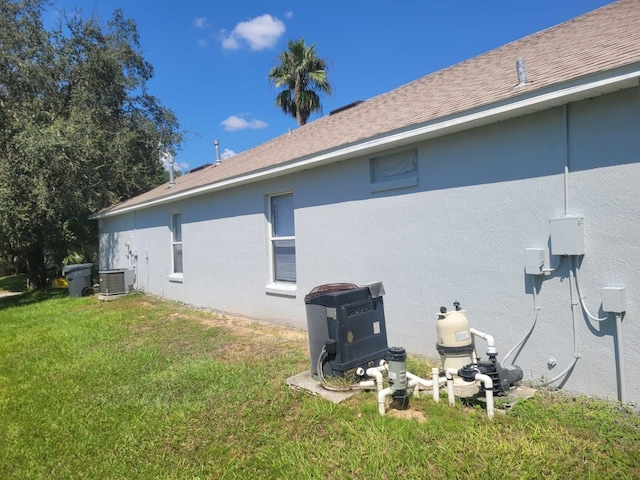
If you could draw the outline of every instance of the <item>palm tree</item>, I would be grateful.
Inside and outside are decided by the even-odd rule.
[[[282,52],[279,57],[280,64],[272,68],[269,73],[268,78],[276,88],[285,87],[276,97],[276,106],[282,109],[285,114],[293,116],[297,120],[298,126],[306,124],[311,113],[321,110],[319,93],[331,94],[331,87],[327,78],[327,61],[317,56],[315,49],[315,43],[309,46],[305,45],[304,37],[298,40],[289,40],[288,49]]]

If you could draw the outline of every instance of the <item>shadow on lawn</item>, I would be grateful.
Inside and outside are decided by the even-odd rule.
[[[55,288],[57,289],[37,290],[30,290],[18,294],[0,297],[0,310],[7,308],[28,305],[52,299],[65,297],[69,295],[67,288]]]
[[[2,277],[0,277],[0,292],[25,292],[27,289],[27,275],[23,274],[19,274],[17,275],[13,275]]]

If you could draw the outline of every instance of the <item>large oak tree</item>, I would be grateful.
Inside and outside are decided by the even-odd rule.
[[[152,66],[142,57],[135,23],[116,11],[106,24],[101,25],[98,18],[64,17],[55,28],[46,31],[42,22],[45,0],[3,0],[0,4],[0,252],[25,259],[32,286],[46,286],[46,258],[52,258],[56,263],[71,250],[81,250],[96,241],[96,225],[87,217],[102,208],[140,193],[165,181],[165,173],[159,159],[162,151],[174,152],[182,140],[176,116],[147,91],[146,84],[153,74]]]

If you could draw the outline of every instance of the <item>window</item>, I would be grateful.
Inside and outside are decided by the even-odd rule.
[[[413,186],[417,185],[418,175],[418,151],[414,149],[412,150],[404,151],[381,155],[370,159],[370,170],[372,191],[376,191]]]
[[[288,192],[287,194],[276,195],[269,197],[270,217],[270,239],[272,263],[272,282],[296,283],[295,229],[294,226],[294,217],[293,194]]]
[[[183,272],[182,238],[181,225],[181,213],[175,213],[171,215],[171,231],[172,261],[172,274],[180,276]]]

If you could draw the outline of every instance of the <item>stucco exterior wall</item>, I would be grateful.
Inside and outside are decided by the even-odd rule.
[[[500,358],[527,333],[534,321],[533,291],[536,287],[539,310],[535,329],[515,359],[528,380],[536,382],[554,377],[574,360],[574,350],[580,357],[564,388],[614,399],[618,396],[614,317],[600,323],[586,319],[576,302],[578,297],[570,279],[570,259],[564,258],[555,272],[539,278],[524,274],[525,248],[545,247],[548,267],[557,265],[559,257],[549,258],[549,219],[567,214],[585,217],[585,256],[576,260],[581,291],[591,312],[600,314],[600,289],[605,286],[626,286],[627,313],[622,322],[627,401],[640,402],[640,379],[631,373],[640,369],[640,328],[636,313],[640,307],[637,285],[640,279],[638,196],[636,189],[640,181],[640,113],[637,88],[593,99],[417,144],[419,163],[418,186],[375,192],[370,187],[369,158],[361,158],[116,217],[101,220],[101,269],[136,266],[138,289],[183,302],[306,328],[304,297],[315,285],[333,282],[365,283],[382,280],[386,289],[385,308],[389,345],[404,346],[408,351],[437,357],[435,323],[439,307],[460,301],[473,327],[494,335]],[[286,191],[294,193],[297,273],[296,296],[268,293],[269,259],[266,195]],[[184,275],[181,283],[168,280],[171,267],[169,221],[171,212],[181,212],[183,225]],[[477,350],[483,356],[485,345],[478,339]]]

